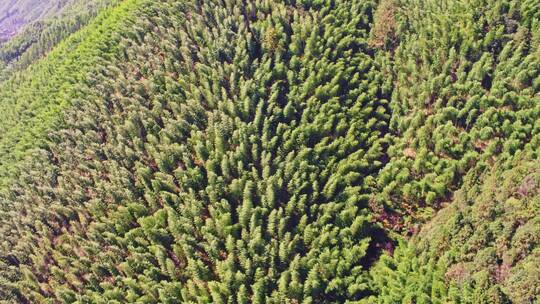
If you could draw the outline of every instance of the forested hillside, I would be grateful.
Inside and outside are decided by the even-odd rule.
[[[53,26],[39,32],[42,38],[54,32],[54,43],[36,42],[20,57],[17,70],[6,74],[0,89],[0,303],[535,303],[540,301],[540,182],[540,3],[536,0],[303,0],[281,1],[259,0],[126,0],[103,2],[87,15],[66,14],[82,21],[62,32]]]
[[[0,43],[2,43],[18,33],[22,27],[26,24],[36,20],[43,16],[52,15],[60,8],[61,4],[57,5],[48,0],[44,1],[34,0],[7,0],[0,3]]]
[[[5,31],[4,39],[0,38],[0,81],[7,79],[10,75],[25,68],[42,57],[61,41],[88,23],[103,9],[118,2],[117,0],[83,0],[41,1],[23,0],[17,1],[13,0],[0,4],[0,29],[0,37]],[[6,15],[1,19],[2,14]]]
[[[66,8],[70,7],[72,8],[67,9],[71,14],[75,12],[72,5],[76,3],[79,5],[86,5],[89,7],[95,6],[94,2],[100,2],[98,1],[66,0],[5,0],[0,3],[0,43],[4,42],[20,32],[26,25],[36,21],[55,18],[66,14]],[[79,9],[83,9],[85,7],[79,7]]]

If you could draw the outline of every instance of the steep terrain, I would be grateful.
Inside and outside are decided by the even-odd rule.
[[[8,40],[19,32],[26,25],[37,20],[49,18],[56,16],[61,12],[65,5],[69,3],[69,0],[8,0],[0,2],[0,43]]]
[[[12,0],[0,5],[0,16],[5,15],[0,22],[0,74],[0,81],[7,79],[10,75],[25,68],[42,57],[61,41],[88,23],[103,9],[118,2],[117,0],[89,0],[35,1],[25,0],[18,1]]]
[[[58,44],[43,60],[31,61],[0,84],[0,169],[0,300],[9,303],[534,303],[539,300],[540,224],[540,1],[486,0],[450,1],[363,0],[243,1],[126,0],[104,9],[83,28]]]
[[[540,273],[535,265],[540,263],[539,239],[540,217],[537,213],[540,209],[540,165],[535,154],[535,161],[529,155],[521,154],[506,163],[498,163],[491,169],[486,169],[480,173],[471,173],[465,179],[465,184],[456,194],[452,203],[442,211],[415,236],[408,246],[404,242],[392,257],[385,255],[377,265],[371,270],[375,289],[380,292],[379,303],[396,303],[404,300],[408,303],[432,302],[447,303],[536,303],[539,299]]]
[[[51,1],[27,0],[23,1],[13,0],[3,1],[0,5],[0,42],[4,42],[8,40],[13,36],[26,24],[37,19],[42,15],[47,14],[47,8]]]

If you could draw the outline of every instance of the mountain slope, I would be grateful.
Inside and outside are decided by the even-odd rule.
[[[382,215],[402,219],[396,225],[412,231],[417,223],[431,217],[433,212],[451,202],[453,192],[460,188],[463,177],[471,170],[493,164],[497,158],[507,159],[528,145],[534,150],[539,145],[540,89],[540,41],[538,15],[529,17],[529,13],[539,7],[538,1],[469,1],[471,2],[450,1],[394,2],[399,9],[397,16],[401,32],[397,33],[400,42],[393,54],[395,81],[391,105],[392,111],[389,162],[379,174],[373,199]]]
[[[83,27],[95,17],[100,11],[108,6],[116,4],[119,1],[113,0],[95,0],[89,1],[84,0],[56,1],[38,1],[38,3],[17,3],[10,7],[9,11],[15,10],[23,15],[26,11],[31,9],[40,12],[40,16],[28,17],[28,21],[18,29],[16,34],[4,43],[0,45],[0,81],[5,80],[13,73],[22,70],[37,60],[41,58],[62,40]],[[12,31],[10,28],[4,25],[5,30]],[[3,22],[8,22],[6,18]]]
[[[6,186],[9,181],[9,176],[16,175],[16,168],[18,161],[22,159],[29,148],[41,146],[43,139],[52,127],[60,123],[62,119],[61,112],[84,93],[78,89],[77,84],[87,78],[87,74],[98,62],[112,59],[118,52],[117,44],[120,38],[115,32],[122,26],[122,18],[130,15],[132,9],[138,1],[126,1],[118,8],[110,9],[101,14],[93,24],[62,42],[49,54],[45,60],[39,61],[22,72],[14,74],[7,80],[0,83],[0,117],[5,132],[0,133],[0,187]]]
[[[525,303],[538,301],[538,273],[533,266],[539,262],[540,222],[538,155],[540,151],[540,1],[488,0],[452,1],[359,0],[247,1],[128,0],[104,10],[94,21],[55,47],[49,55],[0,84],[0,120],[6,131],[0,134],[0,236],[0,299],[8,303]]]
[[[471,174],[465,178],[465,185],[458,191],[452,204],[442,211],[412,240],[413,246],[402,245],[393,257],[383,256],[378,264],[371,270],[376,282],[374,286],[380,293],[376,303],[395,303],[405,299],[409,303],[429,302],[434,303],[537,303],[540,299],[540,273],[535,265],[540,264],[540,214],[540,180],[538,159],[531,160],[529,156],[521,155],[506,163],[499,163],[492,169],[480,174]]]
[[[9,217],[3,227],[29,226],[12,235],[13,244],[5,247],[15,256],[28,256],[28,260],[19,260],[23,275],[22,294],[31,302],[53,299],[70,302],[79,296],[86,301],[152,302],[219,301],[232,297],[242,302],[250,298],[297,299],[310,296],[315,301],[359,299],[366,290],[361,274],[367,261],[362,259],[371,242],[369,233],[378,229],[368,222],[367,210],[356,206],[363,198],[362,176],[351,171],[362,167],[366,175],[376,172],[382,150],[376,143],[387,119],[382,90],[365,93],[347,89],[384,81],[377,62],[362,52],[351,52],[366,43],[368,14],[353,15],[346,12],[372,9],[359,3],[341,2],[333,10],[307,6],[294,16],[286,14],[293,6],[270,7],[262,4],[231,15],[228,9],[208,4],[199,8],[172,1],[151,4],[121,44],[132,46],[113,64],[104,64],[82,90],[86,98],[67,117],[67,128],[52,134],[44,150],[32,158],[38,163],[22,169],[21,185],[13,187],[5,204],[19,207],[26,216]],[[329,34],[342,41],[340,49],[324,49]],[[286,43],[291,43],[298,53],[295,59],[284,61]],[[301,42],[310,31],[306,26],[320,31],[305,48]],[[327,272],[325,279],[306,274],[311,266]],[[23,202],[35,191],[43,191],[36,202]],[[307,235],[295,225],[299,223],[311,234],[323,229],[324,235]],[[286,291],[287,281],[300,285],[295,291]],[[325,120],[328,129],[318,131],[314,127]],[[323,53],[327,64],[319,67],[315,64],[321,57]],[[309,177],[320,176],[312,185],[304,181]],[[34,226],[37,217],[46,219],[43,225]],[[335,245],[339,233],[348,235]],[[293,83],[302,90],[287,91]],[[371,128],[357,129],[371,120]],[[343,116],[343,106],[354,112]],[[89,266],[96,271],[82,275]],[[255,17],[253,11],[267,12]],[[339,24],[330,21],[342,16]],[[230,277],[236,271],[245,275]],[[255,139],[274,139],[269,143]],[[106,279],[110,284],[96,285]],[[200,284],[208,279],[209,287]],[[36,169],[44,174],[29,173]]]
[[[540,211],[538,185],[538,168],[540,112],[540,44],[538,11],[540,1],[473,1],[466,3],[451,1],[419,3],[403,1],[398,4],[402,32],[397,35],[401,41],[395,50],[394,61],[397,82],[392,97],[391,145],[389,151],[390,160],[380,173],[373,204],[385,226],[415,234],[409,242],[400,244],[393,256],[384,255],[371,271],[376,295],[369,301],[382,303],[536,303],[540,292],[537,288],[540,277],[532,265],[539,264]]]
[[[8,0],[0,3],[0,28],[2,29],[0,32],[0,43],[8,40],[15,35],[26,25],[40,19],[52,17],[59,13],[68,2],[69,1],[64,0]]]

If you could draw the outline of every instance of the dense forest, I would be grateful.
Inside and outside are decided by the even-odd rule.
[[[45,1],[21,0],[17,2],[13,0],[0,6],[0,27],[5,29],[0,31],[0,36],[6,31],[6,38],[12,38],[5,41],[0,37],[0,81],[5,80],[16,71],[22,70],[46,54],[61,41],[81,28],[89,22],[103,9],[118,2],[118,0],[56,0]],[[5,18],[1,18],[1,11],[7,12]]]
[[[0,47],[0,303],[435,303],[540,303],[540,0],[67,0],[53,18],[32,19]]]

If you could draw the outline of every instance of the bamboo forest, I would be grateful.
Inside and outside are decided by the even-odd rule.
[[[540,0],[0,0],[0,304],[68,303],[87,304],[153,303],[294,304],[355,303],[359,304],[540,303]]]

